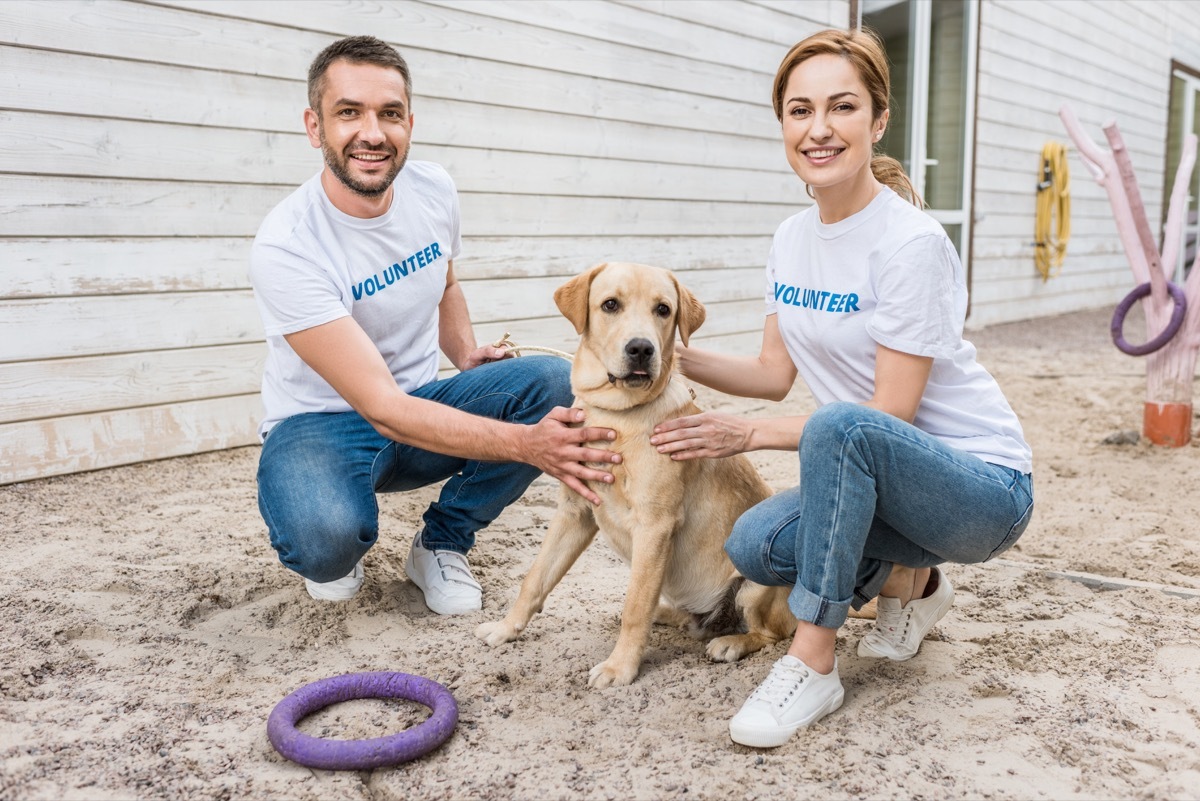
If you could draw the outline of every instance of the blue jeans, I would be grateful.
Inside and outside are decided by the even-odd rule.
[[[258,471],[259,507],[269,531],[270,540],[284,566],[317,583],[346,577],[379,536],[376,492],[407,491],[447,479],[438,499],[424,514],[424,546],[465,553],[474,545],[475,533],[489,524],[524,492],[541,471],[527,464],[474,461],[434,453],[386,439],[355,411],[340,413],[304,414],[285,419],[271,428],[263,444]],[[570,406],[573,399],[569,383],[570,363],[557,357],[531,356],[490,363],[427,385],[410,394],[481,416],[518,424],[534,424],[556,406]]]
[[[743,576],[765,585],[792,586],[788,605],[799,620],[830,628],[841,627],[851,606],[857,609],[879,593],[894,564],[915,568],[931,567],[946,562],[969,563],[984,562],[1009,548],[1029,525],[1033,504],[1031,475],[990,463],[946,444],[892,415],[855,403],[834,403],[821,407],[806,423],[799,446],[801,485],[767,499],[740,516],[727,542],[726,551]]]

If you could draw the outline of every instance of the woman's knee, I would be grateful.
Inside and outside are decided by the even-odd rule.
[[[767,585],[787,585],[789,580],[787,565],[794,561],[794,554],[773,553],[773,549],[778,543],[777,528],[764,520],[761,511],[755,507],[744,513],[735,523],[725,543],[725,552],[741,575],[757,583]]]

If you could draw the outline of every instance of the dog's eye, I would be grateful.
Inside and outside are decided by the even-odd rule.
[[[602,309],[607,312],[616,312],[619,308],[619,304],[617,300],[613,298],[609,298],[600,305]]]
[[[655,314],[661,317],[669,317],[671,313],[671,309],[668,305],[659,303],[655,309]]]

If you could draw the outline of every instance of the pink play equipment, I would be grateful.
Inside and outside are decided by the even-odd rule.
[[[1187,188],[1196,156],[1197,138],[1193,133],[1186,137],[1170,197],[1162,251],[1156,246],[1128,152],[1114,120],[1102,126],[1112,153],[1102,152],[1084,131],[1068,105],[1061,106],[1059,115],[1093,177],[1107,192],[1117,226],[1137,287],[1118,305],[1111,326],[1114,343],[1125,353],[1147,357],[1147,390],[1143,419],[1143,434],[1154,444],[1175,447],[1186,445],[1191,439],[1193,381],[1200,344],[1200,252],[1182,289],[1168,280],[1162,265],[1175,265],[1179,253]],[[1148,338],[1143,345],[1129,345],[1123,337],[1124,314],[1142,298]]]

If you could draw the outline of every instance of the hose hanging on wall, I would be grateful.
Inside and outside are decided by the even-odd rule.
[[[1048,140],[1042,149],[1040,165],[1040,179],[1037,187],[1034,241],[1035,247],[1035,265],[1044,282],[1060,271],[1063,264],[1070,233],[1070,209],[1069,176],[1065,144]]]

